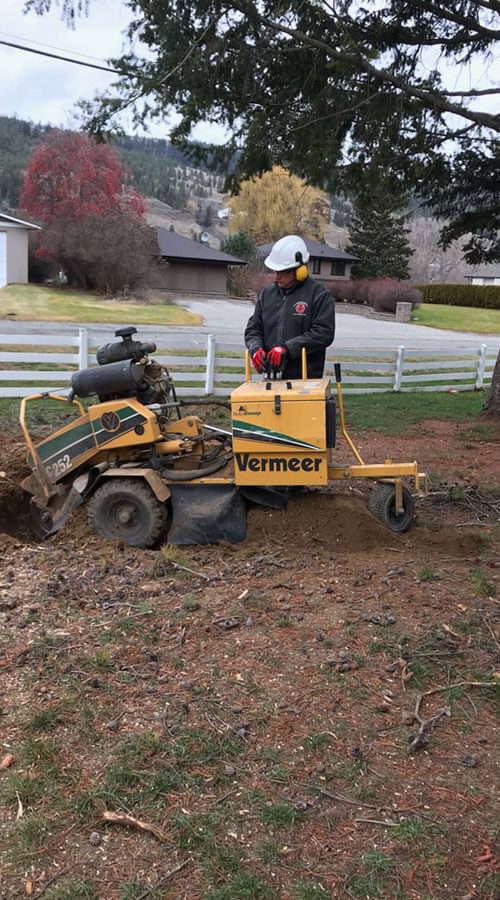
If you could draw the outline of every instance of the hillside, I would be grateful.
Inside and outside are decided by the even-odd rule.
[[[146,215],[147,220],[150,225],[168,229],[172,226],[175,233],[188,238],[192,238],[198,235],[202,229],[209,233],[209,245],[217,250],[228,235],[228,220],[221,220],[214,216],[211,226],[201,229],[196,220],[192,211],[188,209],[182,210],[175,209],[168,205],[154,198],[146,198],[146,204],[147,208]],[[348,238],[348,232],[346,228],[341,228],[331,223],[326,227],[325,242],[331,246],[341,249],[345,248]],[[222,195],[214,193],[208,202],[218,209],[222,204]]]
[[[202,167],[194,167],[189,159],[167,141],[150,138],[122,137],[116,139],[115,145],[125,168],[129,170],[133,184],[145,197],[152,196],[175,209],[184,209],[189,206],[190,201],[194,202],[193,213],[200,206],[198,218],[203,214],[209,199],[220,206],[221,194],[215,195],[223,189],[224,176],[210,172]],[[18,209],[19,205],[19,196],[22,180],[22,172],[36,144],[51,127],[11,117],[0,116],[0,208]]]
[[[189,208],[185,209],[175,209],[169,205],[155,198],[147,197],[146,202],[147,209],[146,214],[147,221],[150,225],[167,229],[173,228],[176,233],[187,238],[193,238],[199,235],[201,231],[207,231],[209,235],[209,245],[217,250],[228,234],[227,220],[219,220],[215,214],[209,227],[203,227],[195,220],[195,210]],[[209,199],[208,203],[215,208],[220,208],[222,204],[222,195],[213,195]]]

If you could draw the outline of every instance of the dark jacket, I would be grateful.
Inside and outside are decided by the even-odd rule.
[[[276,282],[263,290],[256,301],[255,311],[248,321],[245,331],[245,344],[252,355],[260,347],[267,352],[275,346],[283,346],[289,351],[289,358],[283,373],[283,378],[302,378],[302,365],[301,361],[302,347],[307,349],[308,378],[320,378],[323,374],[326,349],[332,342],[335,334],[335,308],[333,299],[327,290],[319,283],[308,277],[302,282],[296,282],[295,287],[283,292]]]

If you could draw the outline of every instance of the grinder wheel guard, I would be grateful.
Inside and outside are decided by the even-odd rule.
[[[177,545],[200,544],[210,544],[222,541],[237,543],[246,539],[246,506],[244,498],[235,485],[206,484],[188,485],[177,484],[171,486],[172,522],[168,535],[168,543]]]

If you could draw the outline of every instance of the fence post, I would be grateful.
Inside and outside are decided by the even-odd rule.
[[[207,349],[206,368],[205,391],[205,395],[210,395],[213,393],[214,381],[215,355],[215,351],[216,341],[214,335],[208,333],[207,338]]]
[[[477,390],[482,388],[484,383],[485,368],[486,362],[486,354],[487,346],[484,342],[479,347],[475,387]]]
[[[403,345],[399,345],[397,351],[395,373],[393,391],[401,391],[401,386],[403,373],[404,361],[405,348]]]
[[[79,369],[84,369],[88,367],[88,331],[85,329],[79,329],[79,350],[78,357],[79,355],[78,365]]]

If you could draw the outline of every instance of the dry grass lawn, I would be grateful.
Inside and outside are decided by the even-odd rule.
[[[158,325],[198,325],[202,323],[201,317],[169,303],[158,305],[142,304],[136,301],[121,301],[107,300],[92,294],[53,287],[49,287],[30,284],[13,284],[0,289],[0,318],[10,318],[16,321],[58,321],[88,323],[110,323]]]

